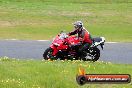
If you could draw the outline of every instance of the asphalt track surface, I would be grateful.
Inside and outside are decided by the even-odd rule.
[[[51,41],[34,41],[18,40],[0,40],[0,57],[2,57],[6,56],[10,58],[23,59],[31,59],[42,60],[43,58],[42,56],[44,51],[51,43]],[[101,56],[99,60],[102,61],[115,63],[132,64],[132,43],[105,43],[104,51],[103,49],[102,51],[100,47],[101,52]]]

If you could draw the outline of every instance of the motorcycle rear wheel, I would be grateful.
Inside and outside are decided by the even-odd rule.
[[[100,51],[97,47],[92,49],[94,50],[92,54],[93,54],[92,62],[93,60],[94,62],[98,60],[100,56]]]
[[[83,58],[83,61],[93,61],[94,62],[98,60],[100,56],[100,50],[96,47],[92,47],[94,48],[89,49],[88,53],[91,55],[88,55],[92,58],[91,59]]]

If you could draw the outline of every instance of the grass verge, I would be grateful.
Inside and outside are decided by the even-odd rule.
[[[74,28],[72,24],[74,21],[81,20],[83,21],[85,26],[90,32],[93,36],[103,36],[105,37],[107,41],[130,42],[132,42],[132,14],[132,10],[131,6],[132,6],[131,0],[100,0],[102,1],[94,0],[65,0],[0,0],[0,39],[10,39],[14,38],[19,39],[36,40],[41,39],[50,39],[54,37],[59,31],[64,30],[70,31]]]
[[[91,63],[93,62],[74,61],[48,61],[30,60],[26,60],[12,59],[5,57],[4,58],[0,58],[0,88],[81,88],[107,88],[105,87],[112,88],[130,88],[132,87],[132,83],[126,84],[87,84],[83,86],[79,86],[76,82],[76,74],[78,74],[78,69],[80,66],[84,68],[86,71],[86,73],[95,74],[128,74],[132,75],[132,65],[130,64],[113,64],[109,62],[100,62]]]

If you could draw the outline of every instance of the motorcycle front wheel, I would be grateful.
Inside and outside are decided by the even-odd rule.
[[[46,60],[53,58],[52,53],[53,52],[52,48],[48,47],[50,48],[48,48],[44,51],[43,58]]]

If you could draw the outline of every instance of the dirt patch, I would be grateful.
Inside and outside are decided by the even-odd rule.
[[[0,21],[0,26],[4,27],[4,26],[8,27],[6,26],[12,26],[11,22],[7,21]]]
[[[83,12],[81,13],[80,14],[80,15],[87,16],[89,16],[93,14],[89,12]]]
[[[69,12],[71,13],[67,12],[62,12],[61,15],[66,16],[77,16],[75,15],[84,16],[89,16],[93,14],[89,12],[81,12],[77,13],[73,12],[74,13]]]
[[[23,25],[47,25],[48,23],[39,21],[35,22],[37,21],[34,22],[32,21],[11,21],[13,22],[7,21],[0,21],[0,27],[11,27]]]

